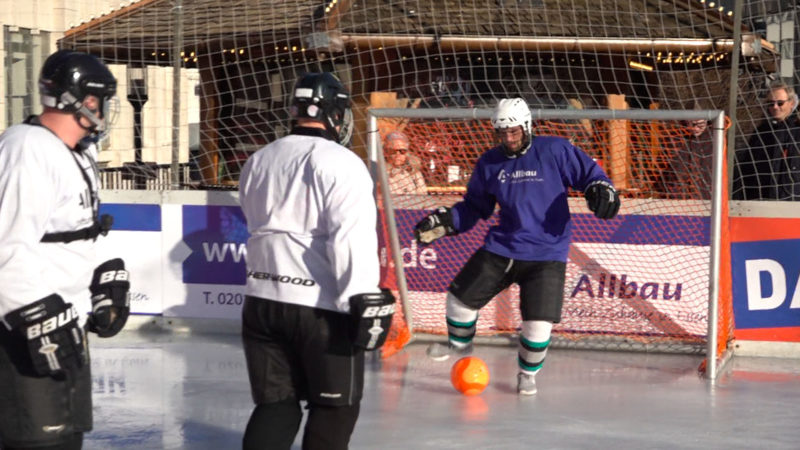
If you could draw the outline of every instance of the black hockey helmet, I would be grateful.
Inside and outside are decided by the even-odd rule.
[[[305,73],[296,83],[293,91],[290,111],[293,121],[305,118],[322,122],[332,139],[344,146],[348,145],[352,135],[353,121],[350,95],[336,76],[328,72],[320,73]]]
[[[48,57],[43,66],[39,80],[39,89],[42,105],[75,114],[76,118],[85,117],[93,124],[87,129],[93,134],[103,133],[106,129],[106,124],[110,122],[109,117],[109,110],[116,93],[117,81],[108,68],[95,56],[85,53],[68,50],[59,50]],[[99,100],[100,119],[94,114],[98,111],[89,110],[84,104],[84,99],[90,94]]]

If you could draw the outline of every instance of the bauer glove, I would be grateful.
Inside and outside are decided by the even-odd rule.
[[[357,294],[349,297],[350,311],[354,322],[352,329],[352,339],[354,346],[366,350],[374,350],[381,347],[386,340],[395,308],[395,298],[388,289],[382,289],[380,293]]]
[[[92,312],[88,321],[88,329],[102,337],[110,337],[116,335],[124,326],[129,315],[129,274],[125,267],[122,259],[116,258],[103,263],[95,269],[90,287],[90,291],[92,295]]]
[[[414,230],[415,237],[418,242],[424,245],[429,244],[442,237],[454,235],[458,233],[453,224],[451,209],[447,207],[439,207],[421,221],[415,225]]]
[[[591,183],[584,192],[584,195],[589,209],[600,219],[610,219],[615,217],[619,210],[621,203],[619,196],[613,185],[606,181],[599,180]]]
[[[5,317],[5,321],[11,332],[25,340],[35,374],[40,376],[53,375],[76,368],[82,367],[86,362],[87,357],[83,332],[79,325],[77,309],[71,304],[66,302],[57,294],[53,294],[31,304],[8,313]]]

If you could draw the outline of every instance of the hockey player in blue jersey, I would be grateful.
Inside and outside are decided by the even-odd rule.
[[[471,353],[479,310],[494,297],[513,283],[520,287],[520,309],[522,321],[519,340],[518,361],[519,370],[517,392],[522,395],[536,394],[535,374],[541,369],[549,343],[553,324],[560,322],[567,260],[572,228],[568,203],[568,189],[572,188],[583,192],[590,210],[600,219],[612,219],[620,209],[620,199],[613,185],[601,167],[591,158],[564,138],[552,136],[533,136],[531,111],[522,98],[500,99],[491,120],[500,144],[484,153],[477,161],[463,199],[451,208],[439,207],[415,226],[415,238],[422,244],[428,244],[437,239],[469,230],[481,219],[488,220],[499,205],[499,223],[489,229],[483,246],[474,253],[449,285],[446,303],[448,345],[434,344],[427,351],[433,360],[446,360],[450,355]]]

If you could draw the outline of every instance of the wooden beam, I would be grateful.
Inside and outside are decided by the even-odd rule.
[[[335,30],[339,27],[339,23],[341,19],[342,15],[350,10],[355,0],[339,0],[332,10],[329,13],[325,24],[326,30]]]
[[[609,152],[609,163],[607,168],[608,174],[616,188],[622,191],[627,190],[629,186],[628,179],[628,169],[630,165],[630,138],[629,133],[628,120],[609,120],[609,140],[608,144]],[[628,104],[623,94],[611,94],[607,96],[607,105],[609,109],[628,109]]]
[[[199,101],[201,114],[200,129],[200,153],[198,162],[202,183],[209,185],[219,184],[219,145],[218,96],[215,73],[209,64],[203,64],[200,69],[199,73],[202,87]]]
[[[127,6],[111,12],[107,14],[83,23],[75,27],[69,29],[64,32],[64,38],[72,38],[82,33],[91,28],[97,27],[107,22],[112,22],[117,18],[132,14],[143,10],[153,3],[163,2],[169,0],[141,0]]]

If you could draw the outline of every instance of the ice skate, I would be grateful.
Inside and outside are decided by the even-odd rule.
[[[464,356],[471,354],[473,347],[471,343],[462,348],[456,347],[451,344],[432,343],[428,348],[426,352],[429,358],[433,359],[435,361],[446,361],[451,355]]]
[[[517,392],[521,395],[529,396],[537,393],[537,389],[535,381],[535,375],[522,373],[518,373],[518,379]]]

